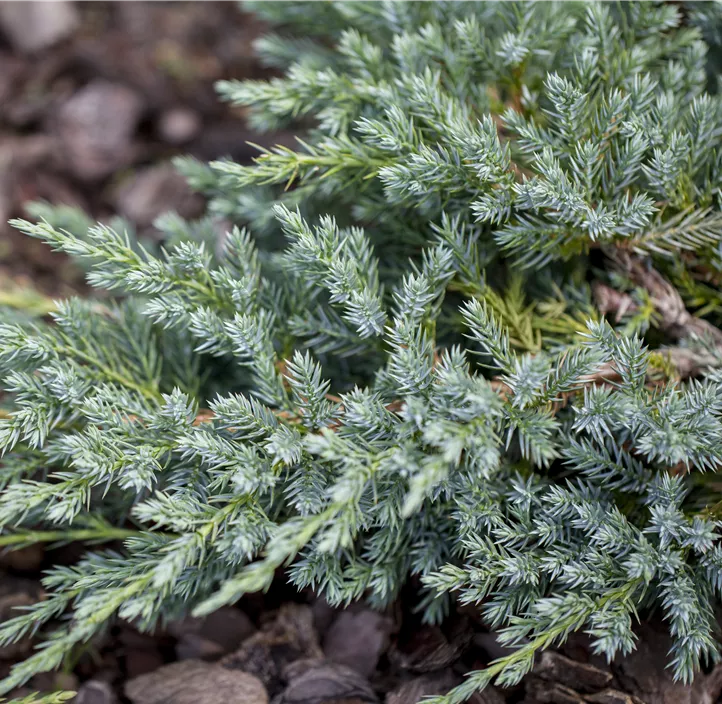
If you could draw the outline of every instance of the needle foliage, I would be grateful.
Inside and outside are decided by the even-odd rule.
[[[0,626],[0,644],[43,631],[42,645],[1,683],[4,692],[49,669],[120,617],[147,629],[190,612],[201,615],[269,586],[280,566],[299,588],[310,587],[336,605],[363,599],[382,609],[411,582],[426,621],[441,622],[454,599],[475,605],[512,651],[441,699],[455,704],[491,681],[512,685],[531,669],[536,653],[581,629],[609,659],[635,649],[634,622],[655,609],[663,614],[673,641],[668,664],[684,682],[719,653],[715,614],[722,588],[719,500],[708,481],[722,464],[722,378],[719,339],[722,269],[722,107],[709,50],[721,15],[712,4],[605,3],[329,2],[253,4],[278,31],[259,40],[257,51],[281,75],[268,81],[220,82],[221,98],[244,107],[258,131],[292,127],[302,135],[297,148],[263,149],[254,165],[181,159],[177,165],[209,200],[208,216],[196,223],[165,215],[157,224],[166,246],[151,252],[123,231],[44,208],[39,222],[15,221],[15,227],[84,262],[91,285],[113,296],[58,302],[50,319],[7,315],[0,328],[0,352],[7,410],[1,423],[0,545],[77,540],[92,546],[78,564],[53,568],[44,579],[48,598]]]

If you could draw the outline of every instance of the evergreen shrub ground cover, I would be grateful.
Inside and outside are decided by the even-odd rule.
[[[68,654],[120,617],[147,629],[189,613],[204,614],[269,585],[280,566],[298,588],[311,587],[335,605],[363,599],[383,608],[411,581],[426,621],[441,622],[454,599],[475,605],[512,651],[441,699],[453,704],[489,683],[512,684],[531,669],[535,654],[581,629],[609,659],[635,649],[634,622],[655,610],[663,615],[674,642],[668,661],[676,677],[689,682],[702,664],[719,658],[715,613],[722,589],[721,494],[714,474],[722,463],[722,107],[708,50],[719,37],[721,11],[715,4],[600,3],[348,2],[344,3],[260,3],[253,8],[279,28],[257,44],[262,56],[283,78],[219,84],[221,97],[248,109],[252,125],[262,131],[293,125],[306,134],[296,149],[267,149],[252,166],[182,160],[177,165],[209,200],[208,217],[191,223],[169,214],[157,222],[166,246],[151,252],[122,231],[43,206],[40,222],[15,221],[15,227],[86,263],[89,283],[115,296],[58,302],[51,321],[5,312],[0,334],[7,411],[0,424],[2,546],[75,540],[90,546],[80,563],[46,573],[47,599],[0,626],[2,645],[41,630],[42,645],[0,685],[5,693],[39,672],[58,668]],[[217,221],[231,224],[218,247]]]

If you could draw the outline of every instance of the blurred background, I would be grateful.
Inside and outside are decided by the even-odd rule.
[[[248,161],[255,152],[245,141],[260,141],[245,128],[242,111],[221,104],[214,94],[213,83],[220,78],[262,77],[269,74],[253,57],[252,41],[264,29],[260,22],[231,2],[0,2],[0,300],[30,282],[45,295],[63,295],[82,288],[82,274],[41,243],[14,232],[6,224],[10,217],[28,216],[28,203],[43,201],[79,206],[95,221],[119,215],[136,225],[141,236],[152,236],[152,220],[167,210],[192,218],[203,212],[201,197],[192,194],[168,161],[177,154],[190,154],[204,161],[228,155],[237,161]],[[266,137],[267,142],[287,141],[285,134]]]
[[[247,127],[243,110],[219,102],[213,87],[218,79],[266,78],[272,73],[254,58],[253,41],[267,29],[234,1],[144,2],[0,1],[0,306],[37,307],[36,312],[47,312],[48,299],[84,291],[83,271],[42,243],[13,231],[7,224],[9,218],[42,216],[42,203],[63,204],[82,210],[90,220],[108,222],[119,217],[144,240],[153,240],[155,218],[171,210],[190,220],[204,213],[203,199],[190,190],[170,162],[176,156],[189,155],[205,161],[226,157],[248,163],[257,151],[246,143],[293,145],[292,133],[256,134]],[[258,673],[275,704],[373,704],[384,691],[386,704],[416,704],[423,695],[446,691],[460,680],[451,667],[469,646],[474,667],[503,653],[493,635],[486,631],[476,608],[461,609],[441,628],[421,624],[417,614],[404,613],[400,599],[391,618],[359,603],[342,612],[279,581],[268,594],[249,594],[238,607],[227,607],[202,620],[189,618],[153,635],[139,633],[131,624],[121,621],[58,672],[35,677],[24,691],[80,688],[76,704],[217,704],[209,674],[197,673],[206,696],[194,690],[181,695],[186,682],[180,675],[194,670],[185,661],[170,673],[160,667],[178,660],[216,660],[225,654],[233,673]],[[585,644],[572,638],[565,655],[548,651],[526,683],[507,693],[507,702],[577,702],[640,703],[638,698],[606,688],[612,675],[590,663]],[[76,543],[52,552],[36,545],[10,553],[0,552],[0,623],[11,616],[13,607],[33,605],[42,596],[38,572],[51,564],[70,564],[81,555],[83,547]],[[647,702],[683,704],[677,687],[659,674],[668,646],[655,625],[644,625],[638,656],[625,662],[623,673],[633,690],[666,691]],[[30,654],[30,639],[0,649],[0,678],[17,661]],[[294,664],[299,690],[277,699]],[[503,696],[490,690],[472,699],[475,704],[503,704]],[[307,673],[297,667],[324,657],[346,669],[336,670],[323,664]],[[245,698],[221,704],[268,704],[268,698],[248,690]],[[148,673],[157,673],[153,686],[124,684]],[[388,672],[413,672],[416,678],[402,685]],[[722,64],[722,50],[712,53],[715,69]],[[693,692],[688,701],[713,701]],[[604,691],[582,698],[573,688],[586,692]],[[68,221],[78,217],[78,211],[67,210]],[[708,37],[719,47],[722,37]]]

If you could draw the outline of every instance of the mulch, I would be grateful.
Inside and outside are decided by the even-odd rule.
[[[4,278],[29,277],[41,291],[55,295],[83,287],[79,271],[40,243],[18,234],[6,225],[8,219],[25,215],[24,204],[38,200],[79,206],[94,219],[106,220],[116,213],[132,221],[142,232],[151,230],[156,216],[171,209],[190,219],[203,213],[203,204],[167,162],[177,154],[188,154],[205,161],[227,156],[247,163],[257,151],[246,142],[260,140],[245,127],[242,111],[221,103],[213,90],[215,80],[227,78],[259,78],[269,75],[254,56],[252,42],[263,29],[259,21],[230,2],[113,2],[0,3],[0,288]],[[274,144],[274,134],[260,138]]]
[[[30,3],[0,2],[0,288],[25,282],[52,296],[84,290],[81,271],[39,242],[19,235],[4,224],[11,217],[24,216],[27,202],[37,200],[81,206],[94,220],[123,215],[152,237],[154,218],[171,209],[190,219],[203,213],[203,204],[168,165],[171,157],[188,153],[205,161],[226,156],[247,163],[256,151],[245,142],[260,140],[245,127],[243,112],[218,102],[212,86],[217,79],[268,76],[253,56],[252,41],[264,29],[258,21],[227,2],[56,2],[39,14]],[[339,704],[414,704],[425,696],[447,692],[470,670],[481,668],[505,652],[471,608],[457,609],[441,627],[422,624],[407,597],[381,613],[359,605],[339,611],[313,595],[295,593],[281,578],[267,595],[254,595],[205,619],[188,619],[145,635],[128,623],[118,623],[74,655],[62,672],[38,676],[29,689],[78,688],[80,704]],[[639,648],[633,656],[608,664],[594,655],[586,636],[575,636],[558,652],[545,652],[522,684],[507,690],[489,689],[473,698],[476,704],[713,704],[721,699],[722,669],[712,667],[689,688],[673,682],[665,667],[669,641],[662,626],[651,621],[638,628]],[[0,557],[0,621],[10,617],[13,609],[43,598],[39,580],[44,567],[78,558],[78,545],[55,550],[32,547]],[[33,648],[30,640],[0,651],[0,676]],[[266,135],[265,143],[275,143],[275,135]]]

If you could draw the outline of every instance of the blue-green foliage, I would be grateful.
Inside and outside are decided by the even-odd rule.
[[[683,351],[705,348],[707,377],[680,381],[664,311],[644,310],[645,296],[614,267],[617,253],[642,259],[684,286],[691,304],[717,324],[714,290],[720,283],[722,101],[707,91],[706,43],[673,4],[356,3],[262,3],[254,8],[282,26],[258,45],[269,65],[285,69],[283,79],[219,85],[222,97],[250,108],[253,126],[268,130],[295,123],[308,132],[297,150],[270,149],[254,165],[181,163],[191,182],[210,196],[209,218],[194,224],[169,215],[157,224],[167,237],[165,250],[153,253],[110,226],[61,229],[60,221],[16,222],[17,228],[88,264],[91,285],[117,293],[117,301],[62,301],[50,322],[1,324],[0,357],[12,406],[0,426],[3,453],[0,544],[24,544],[38,540],[124,541],[115,551],[94,548],[77,566],[52,569],[45,580],[49,598],[0,627],[0,643],[46,628],[52,635],[2,683],[3,692],[60,663],[68,652],[119,616],[148,629],[191,611],[202,614],[269,585],[281,565],[299,588],[310,586],[338,605],[365,598],[380,608],[393,601],[412,574],[422,577],[424,618],[439,622],[453,597],[478,606],[514,653],[469,678],[446,699],[457,703],[491,680],[513,684],[530,669],[536,652],[583,628],[608,658],[634,649],[633,621],[650,606],[662,609],[674,642],[669,661],[677,677],[689,682],[702,661],[718,658],[714,613],[722,588],[722,549],[716,507],[700,503],[699,478],[722,465],[722,376],[713,369],[721,356],[708,340],[689,340]],[[618,286],[637,307],[637,318],[616,330],[594,310],[592,283]],[[235,224],[215,248],[213,218],[221,215]]]

